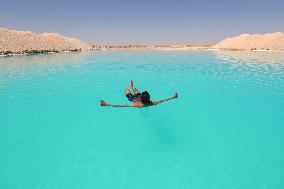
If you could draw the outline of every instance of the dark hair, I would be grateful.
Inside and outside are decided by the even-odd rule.
[[[152,105],[153,103],[150,99],[150,95],[147,91],[143,91],[145,92],[142,92],[141,101],[144,105]]]

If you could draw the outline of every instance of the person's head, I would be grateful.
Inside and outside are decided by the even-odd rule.
[[[142,92],[141,101],[144,105],[151,105],[152,103],[152,101],[150,99],[150,95],[147,91],[143,91],[145,92]]]

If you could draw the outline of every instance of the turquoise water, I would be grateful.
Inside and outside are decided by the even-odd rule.
[[[0,57],[0,189],[68,189],[72,188],[95,189],[104,188],[179,189],[183,188],[206,189],[265,189],[280,189],[284,187],[284,52],[242,52],[220,51],[112,51],[108,52],[87,52],[5,57]],[[109,103],[124,104],[128,102],[124,95],[124,89],[129,86],[129,79],[135,80],[135,86],[142,91],[149,90],[152,99],[161,99],[172,95],[176,91],[180,94],[179,98],[151,108],[122,108],[100,107],[99,100],[103,99]]]

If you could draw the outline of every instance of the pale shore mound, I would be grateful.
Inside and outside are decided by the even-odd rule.
[[[219,49],[243,50],[284,50],[284,34],[280,32],[275,32],[277,33],[269,33],[261,35],[262,34],[253,34],[251,35],[247,34],[243,34],[239,36],[225,39],[221,41],[212,47]]]
[[[79,40],[74,38],[70,38],[62,36],[56,33],[47,33],[39,34],[28,31],[21,31],[11,30],[3,28],[0,28],[0,54],[18,53],[33,52],[47,52],[70,51],[75,51],[86,50],[91,49],[89,45]]]

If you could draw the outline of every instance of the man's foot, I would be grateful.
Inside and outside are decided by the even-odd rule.
[[[130,80],[130,87],[132,88],[134,83],[133,80]]]
[[[130,87],[134,93],[135,94],[139,93],[139,91],[133,86],[134,82],[133,80],[130,80]]]

